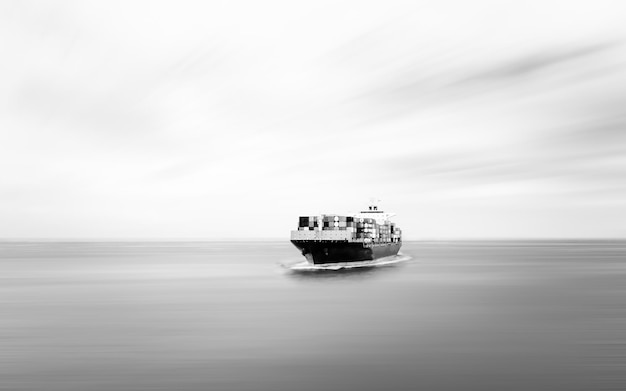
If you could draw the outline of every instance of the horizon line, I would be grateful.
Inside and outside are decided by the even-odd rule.
[[[273,237],[261,238],[257,237],[235,238],[196,238],[192,237],[186,238],[109,238],[105,237],[95,238],[74,238],[70,237],[56,238],[29,238],[25,237],[9,238],[0,238],[0,242],[289,242],[290,238],[278,237]],[[436,241],[542,241],[555,241],[600,240],[626,240],[626,237],[452,237],[448,238],[444,237],[431,237],[429,238],[412,238],[404,239],[403,242]]]

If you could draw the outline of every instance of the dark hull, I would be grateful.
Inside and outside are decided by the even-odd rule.
[[[308,260],[314,264],[321,264],[345,262],[357,262],[374,260],[384,257],[393,256],[397,254],[401,246],[402,242],[388,243],[365,244],[358,242],[334,241],[292,240],[291,241],[302,253]]]

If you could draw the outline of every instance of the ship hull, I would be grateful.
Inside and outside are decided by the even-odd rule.
[[[327,264],[345,262],[358,262],[374,260],[385,257],[397,255],[402,243],[403,242],[381,243],[368,243],[340,241],[299,240],[298,240],[291,240],[292,244],[299,249],[308,261],[313,264]]]

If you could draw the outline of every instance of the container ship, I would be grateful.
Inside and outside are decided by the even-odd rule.
[[[402,231],[388,219],[396,214],[379,211],[376,204],[370,204],[367,210],[351,215],[345,215],[323,214],[319,216],[303,216],[299,217],[298,229],[291,231],[291,242],[298,248],[309,263],[316,265],[350,262],[374,261],[380,258],[394,256],[398,253],[402,244]]]

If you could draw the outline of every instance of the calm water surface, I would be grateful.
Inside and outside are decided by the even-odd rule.
[[[454,241],[450,242],[406,242],[402,252],[413,257],[410,261],[386,267],[334,272],[293,273],[280,266],[302,260],[300,254],[288,242],[240,243],[54,243],[0,242],[0,390],[70,391],[75,390],[227,390],[527,390],[626,390],[626,241]]]

